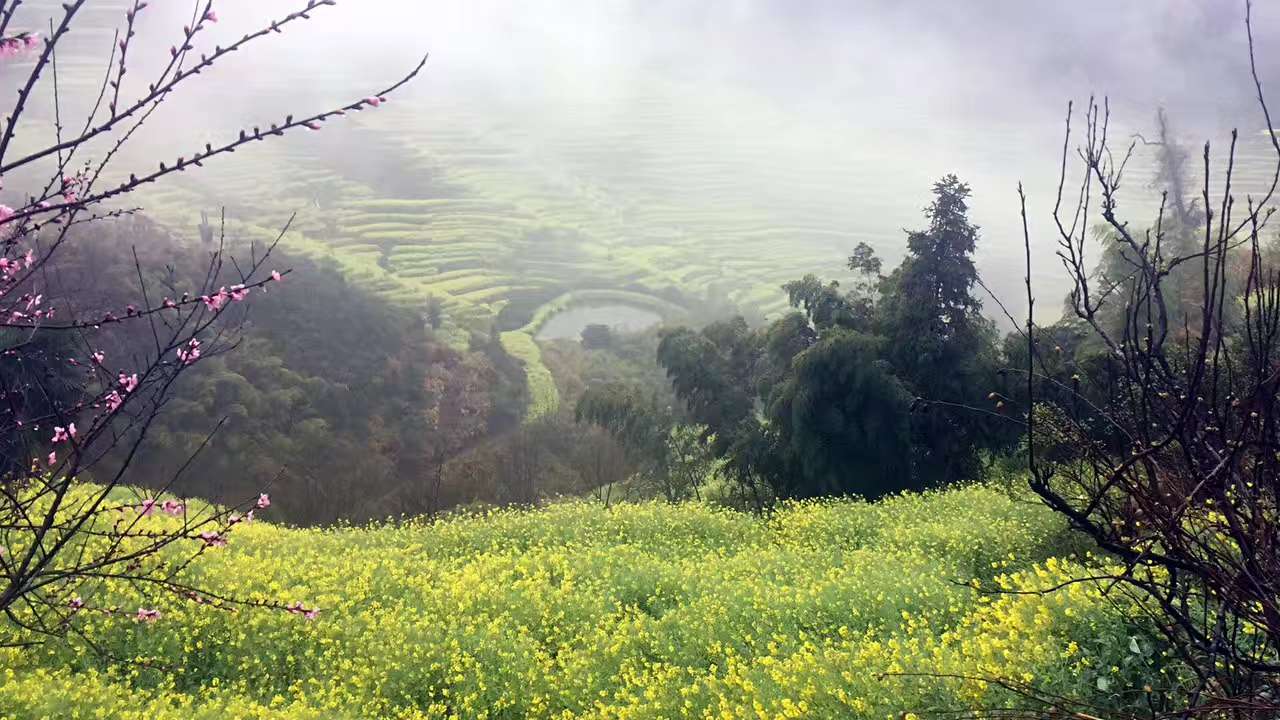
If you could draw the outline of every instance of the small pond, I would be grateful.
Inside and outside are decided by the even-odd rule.
[[[586,326],[594,324],[606,325],[620,332],[633,332],[643,330],[661,322],[661,316],[652,311],[628,305],[614,303],[610,304],[574,306],[556,314],[546,321],[536,336],[539,340],[568,339],[578,339]]]

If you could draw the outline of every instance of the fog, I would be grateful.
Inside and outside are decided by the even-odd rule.
[[[1156,108],[1166,107],[1181,138],[1195,148],[1207,139],[1224,146],[1229,128],[1241,127],[1246,157],[1255,157],[1262,122],[1249,76],[1242,3],[1193,0],[1161,3],[869,2],[731,0],[707,3],[608,1],[590,3],[403,0],[362,0],[318,9],[313,19],[231,60],[166,111],[165,132],[151,135],[149,151],[178,153],[194,132],[201,142],[228,135],[227,121],[264,125],[278,113],[324,109],[386,86],[430,51],[426,71],[379,116],[363,115],[356,123],[389,144],[376,156],[387,176],[402,173],[405,146],[425,156],[431,175],[455,197],[513,203],[537,225],[568,226],[583,234],[583,242],[634,249],[680,238],[696,245],[705,234],[723,284],[774,283],[774,275],[734,271],[732,249],[774,260],[778,278],[808,272],[842,278],[842,259],[856,242],[870,242],[892,267],[904,249],[902,229],[919,226],[932,181],[951,171],[973,186],[972,213],[984,232],[978,255],[981,272],[1012,308],[1021,306],[1021,236],[1014,188],[1026,182],[1036,251],[1036,277],[1053,313],[1062,294],[1047,216],[1053,202],[1067,100],[1081,107],[1091,94],[1110,97],[1116,142],[1126,145],[1132,132],[1152,133]],[[217,4],[221,19],[210,41],[225,42],[296,5],[282,0],[228,0]],[[191,16],[186,2],[166,2],[149,9],[140,28],[151,58],[165,58],[172,32]],[[1141,227],[1151,220],[1156,189],[1150,186],[1149,153],[1139,147],[1120,213]],[[1280,79],[1268,48],[1279,33],[1280,16],[1261,6],[1255,23],[1264,83]],[[214,174],[199,186],[208,203],[237,203]],[[111,41],[107,31],[76,40],[89,56]],[[93,17],[103,28],[115,24],[121,9],[108,1]],[[430,198],[433,190],[411,184],[387,195]],[[736,243],[735,236],[771,230],[765,244]],[[290,152],[307,152],[306,140],[289,140]],[[482,179],[470,161],[485,155]],[[336,124],[325,133],[350,132]]]

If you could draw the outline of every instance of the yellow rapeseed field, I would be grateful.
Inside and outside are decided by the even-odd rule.
[[[261,609],[221,610],[123,585],[108,587],[91,602],[158,609],[158,620],[85,613],[79,625],[87,639],[0,653],[0,718],[146,718],[188,720],[246,718],[907,718],[937,710],[1016,705],[1020,700],[996,681],[1026,684],[1049,692],[1088,694],[1114,704],[1138,702],[1145,686],[1163,687],[1161,660],[1129,605],[1086,581],[1049,593],[1029,592],[1088,575],[1092,557],[1075,552],[1059,520],[1041,507],[982,486],[880,501],[830,501],[787,505],[768,518],[700,505],[562,503],[535,510],[504,510],[442,520],[314,530],[290,529],[259,521],[237,527],[227,546],[209,549],[191,571],[190,581],[208,590],[319,607],[317,618]]]

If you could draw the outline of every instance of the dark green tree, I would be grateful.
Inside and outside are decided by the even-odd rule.
[[[979,233],[968,217],[969,186],[949,174],[933,185],[934,200],[924,213],[929,222],[927,229],[907,232],[908,252],[901,265],[882,282],[878,329],[886,339],[885,356],[899,378],[918,399],[912,421],[916,476],[925,483],[946,483],[976,476],[981,471],[981,450],[994,444],[1000,429],[992,421],[963,408],[983,404],[994,380],[996,335],[993,324],[981,314],[981,302],[973,293],[977,278],[973,257]]]
[[[870,323],[870,313],[865,304],[860,305],[842,291],[838,282],[832,281],[825,283],[813,274],[807,274],[800,280],[787,283],[782,288],[787,292],[789,303],[802,311],[815,328],[843,327],[853,329],[867,329]]]
[[[881,340],[855,331],[841,330],[832,333],[796,357],[787,376],[774,395],[768,413],[786,449],[798,463],[802,473],[777,490],[785,496],[802,497],[836,494],[856,494],[873,497],[912,487],[910,461],[911,440],[908,411],[912,398],[882,359]]]
[[[844,328],[867,332],[872,330],[874,319],[876,296],[883,278],[881,274],[882,262],[867,243],[859,243],[848,260],[848,268],[856,273],[855,279],[848,290],[842,290],[840,283],[835,281],[824,283],[815,275],[809,274],[800,280],[787,283],[782,287],[787,293],[790,305],[802,311],[816,330]]]

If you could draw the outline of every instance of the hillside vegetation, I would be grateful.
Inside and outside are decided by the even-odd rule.
[[[437,521],[300,531],[260,522],[238,526],[226,547],[212,548],[188,571],[198,587],[266,599],[295,600],[321,609],[316,619],[256,608],[220,612],[167,595],[140,598],[137,587],[109,586],[106,596],[129,614],[92,616],[81,628],[98,653],[78,638],[43,652],[7,651],[0,688],[0,717],[11,718],[76,717],[149,718],[650,718],[901,717],[902,712],[1017,704],[1013,694],[978,679],[941,678],[947,674],[1022,680],[1050,690],[1090,688],[1117,705],[1135,688],[1160,684],[1152,649],[1122,602],[1083,582],[1051,594],[989,592],[997,588],[1031,591],[1089,575],[1090,557],[1072,555],[1059,520],[1046,510],[986,487],[972,487],[866,503],[853,500],[784,505],[771,519],[702,505],[562,503],[536,510],[504,510]],[[159,609],[160,619],[140,623],[131,613],[142,604]],[[145,522],[175,522],[159,513]]]

